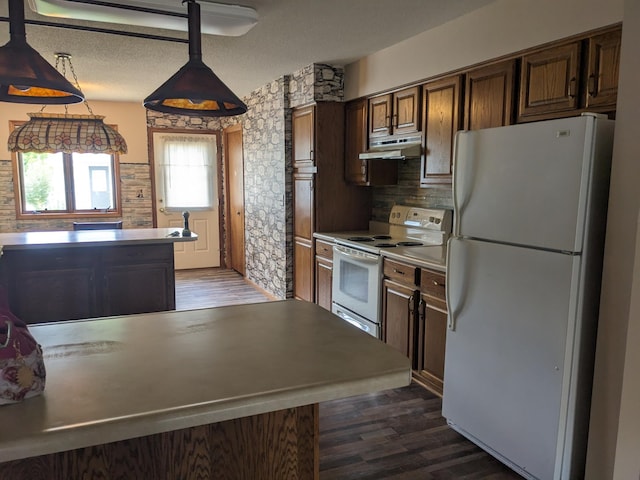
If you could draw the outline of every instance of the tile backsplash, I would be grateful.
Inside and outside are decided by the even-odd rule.
[[[397,185],[373,187],[373,196],[371,220],[378,222],[387,222],[392,206],[396,204],[407,205],[428,208],[453,208],[451,185],[436,186],[427,188],[420,187],[420,159],[409,159],[400,161]]]

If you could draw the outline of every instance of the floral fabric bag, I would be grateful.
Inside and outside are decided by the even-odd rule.
[[[46,374],[41,346],[35,340],[29,331],[26,324],[19,319],[9,310],[6,292],[0,285],[0,405],[19,402],[25,399],[41,394],[45,386]]]

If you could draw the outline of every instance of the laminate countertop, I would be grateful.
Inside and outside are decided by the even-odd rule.
[[[47,247],[48,248],[111,246],[156,243],[167,243],[191,241],[196,241],[199,237],[194,233],[188,237],[181,236],[182,228],[168,228],[120,229],[98,230],[56,231],[24,232],[16,233],[0,233],[0,248],[6,250],[21,250]]]
[[[176,311],[34,325],[28,327],[44,351],[47,380],[44,394],[19,403],[0,407],[0,462],[53,453],[222,421],[408,385],[411,379],[410,361],[391,347],[353,327],[317,305],[296,300],[185,311]]]

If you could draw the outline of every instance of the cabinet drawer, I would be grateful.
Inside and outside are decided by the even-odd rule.
[[[4,258],[11,264],[11,268],[17,271],[27,271],[54,270],[64,268],[86,267],[89,268],[94,265],[95,250],[91,248],[77,248],[73,249],[61,248],[45,248],[47,249],[4,251]]]
[[[445,301],[445,275],[446,274],[425,269],[421,269],[420,286],[421,292],[431,296]]]
[[[413,286],[418,284],[418,273],[419,269],[416,267],[384,258],[383,270],[384,276],[395,280],[403,284]]]
[[[171,261],[173,258],[173,244],[162,244],[158,245],[150,245],[107,247],[103,251],[103,258],[105,263],[114,264],[145,263],[151,261]]]
[[[327,259],[332,260],[333,258],[333,244],[322,240],[316,239],[316,255]]]

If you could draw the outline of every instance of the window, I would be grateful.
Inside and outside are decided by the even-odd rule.
[[[49,217],[54,216],[72,218],[86,216],[116,217],[121,215],[120,202],[119,162],[116,155],[101,153],[97,154],[79,153],[50,153],[27,152],[13,154],[14,162],[14,190],[16,194],[17,218]]]
[[[214,186],[216,182],[216,137],[199,134],[156,134],[153,143],[157,145],[156,154],[159,168],[158,173],[158,189],[167,211],[198,210],[208,210],[212,208],[215,202]]]

